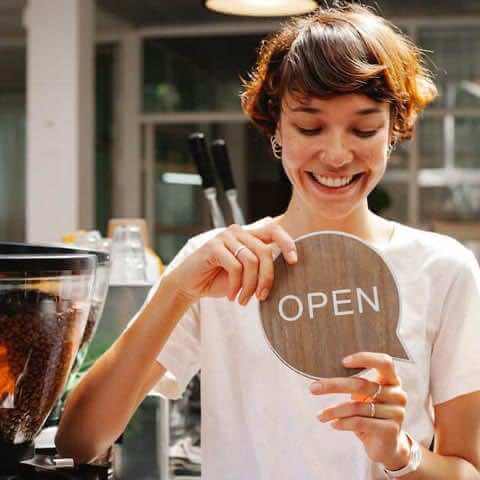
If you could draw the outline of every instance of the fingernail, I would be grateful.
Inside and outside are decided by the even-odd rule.
[[[352,356],[348,356],[344,358],[343,361],[344,364],[349,363],[353,360],[353,357]]]
[[[296,251],[292,250],[293,251],[288,252],[287,256],[288,260],[292,262],[296,262],[298,259]]]
[[[310,391],[314,392],[318,392],[322,390],[324,386],[321,382],[315,382],[310,385]]]
[[[260,299],[263,300],[265,300],[267,298],[268,294],[268,289],[263,289],[260,295]]]

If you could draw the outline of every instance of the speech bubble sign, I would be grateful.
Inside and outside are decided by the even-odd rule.
[[[260,303],[261,322],[267,341],[280,360],[297,372],[309,378],[343,377],[358,374],[362,369],[345,368],[341,361],[347,355],[363,351],[386,353],[397,359],[411,360],[398,335],[401,305],[399,288],[395,278],[387,263],[379,252],[357,237],[340,232],[324,231],[309,234],[295,239],[299,261],[293,265],[288,265],[281,254],[274,261],[275,277],[274,284],[267,299]]]

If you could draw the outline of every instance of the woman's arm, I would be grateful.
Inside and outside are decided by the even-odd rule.
[[[480,480],[480,391],[455,398],[447,402],[435,406],[435,423],[436,427],[435,446],[435,453],[423,448],[423,460],[418,470],[402,477],[402,480],[452,480]]]
[[[92,460],[106,451],[122,433],[139,404],[151,388],[161,377],[166,370],[155,360],[179,320],[191,304],[191,299],[176,294],[177,290],[169,281],[169,277],[164,277],[151,301],[145,305],[135,321],[95,363],[67,399],[65,410],[62,416],[55,442],[60,454],[84,463]]]
[[[273,286],[273,242],[279,247],[288,263],[296,263],[297,258],[295,242],[281,226],[272,221],[257,228],[245,229],[235,224],[229,226],[188,254],[188,242],[167,268],[171,273],[164,273],[158,288],[153,297],[146,303],[133,323],[92,367],[68,398],[55,441],[60,454],[73,458],[78,462],[87,462],[104,453],[121,434],[144,396],[163,373],[163,369],[153,365],[178,322],[190,306],[202,297],[226,297],[245,306],[253,295],[263,299]]]
[[[311,386],[311,392],[315,395],[322,395],[334,393],[349,393],[354,401],[344,403],[325,409],[318,417],[321,422],[331,422],[334,429],[354,432],[364,445],[367,454],[372,461],[384,464],[390,470],[399,470],[407,465],[410,453],[404,433],[403,424],[408,397],[395,370],[393,359],[388,355],[369,352],[360,352],[351,356],[351,360],[344,359],[345,366],[353,368],[373,368],[377,370],[377,383],[366,379],[352,377],[323,379],[315,381]],[[470,393],[435,406],[435,425],[436,433],[435,452],[431,452],[422,446],[423,459],[418,469],[414,472],[401,476],[402,480],[480,480],[480,392]],[[375,400],[376,409],[371,410],[368,405]]]

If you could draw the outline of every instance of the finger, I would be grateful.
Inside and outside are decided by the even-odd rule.
[[[211,261],[221,267],[227,272],[228,291],[228,295],[229,300],[233,301],[242,285],[243,269],[243,265],[233,254],[229,248],[225,245],[224,240],[220,239],[212,245],[213,251],[211,255]]]
[[[378,395],[373,400],[373,396],[375,395],[376,391],[367,395],[361,394],[352,394],[351,398],[355,401],[365,402],[384,403],[388,403],[403,406],[407,406],[408,398],[407,394],[400,385],[392,386],[383,385]],[[373,385],[377,386],[376,382],[375,384],[371,384],[373,389]]]
[[[382,353],[366,352],[360,352],[349,356],[344,359],[343,364],[348,368],[355,368],[376,369],[379,375],[379,383],[390,385],[397,385],[401,384],[401,381],[397,374],[393,359],[390,355]]]
[[[323,423],[328,422],[340,418],[345,418],[357,416],[371,418],[372,409],[369,403],[359,402],[348,402],[325,409],[316,416]],[[383,419],[389,419],[396,422],[397,424],[402,425],[405,418],[405,410],[402,406],[385,404],[375,404],[374,418]]]
[[[345,377],[340,377],[338,378],[325,378],[317,380],[310,385],[310,389],[313,394],[319,395],[335,393],[339,393],[354,394],[363,398],[364,398],[374,395],[378,388],[378,384],[361,377],[353,377],[349,378]],[[387,387],[383,385],[381,394],[385,396],[387,391]]]
[[[267,296],[273,285],[274,277],[274,266],[271,246],[265,243],[256,237],[244,230],[243,230],[237,234],[237,238],[251,250],[255,253],[259,260],[258,276],[257,281],[257,285],[255,293],[260,300],[264,300]]]
[[[353,377],[349,378],[343,377],[338,378],[322,379],[315,381],[310,385],[310,389],[313,394],[318,395],[337,393],[342,393],[351,394],[352,400],[364,402],[373,397],[377,391],[379,384],[361,377]],[[400,385],[395,386],[383,385],[381,389],[374,401],[376,403],[389,403],[406,406],[408,398],[406,393]]]
[[[240,247],[244,246],[246,247],[239,252],[235,258],[243,265],[242,284],[242,290],[238,298],[238,302],[241,305],[246,305],[257,288],[258,276],[258,272],[260,261],[256,255],[248,247],[248,246],[241,242],[239,240],[230,227],[229,226],[229,231],[225,233],[224,237],[225,245],[231,252],[236,252]]]
[[[246,305],[257,289],[258,273],[260,262],[257,256],[250,250],[247,248],[241,251],[237,258],[239,258],[243,266],[242,291],[238,301],[242,305]]]
[[[295,242],[285,229],[276,223],[277,222],[273,220],[259,228],[249,229],[250,232],[261,240],[266,243],[270,243],[274,242],[280,249],[286,261],[291,264],[296,263],[298,259],[298,254]]]
[[[361,433],[374,433],[380,437],[387,438],[387,436],[393,437],[399,433],[400,429],[397,423],[383,419],[371,418],[357,416],[355,417],[351,417],[339,419],[332,422],[331,426],[337,430],[350,431]]]

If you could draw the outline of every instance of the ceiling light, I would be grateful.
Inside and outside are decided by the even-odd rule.
[[[313,0],[234,0],[204,0],[204,3],[207,8],[216,12],[233,15],[256,16],[287,16],[304,14],[312,11],[318,7],[317,1]]]

